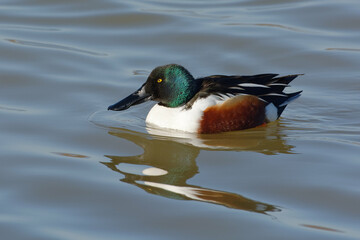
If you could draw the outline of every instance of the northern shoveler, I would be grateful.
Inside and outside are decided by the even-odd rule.
[[[188,70],[176,63],[157,67],[151,72],[146,81],[139,89],[119,102],[108,107],[108,110],[120,111],[149,100],[153,100],[159,102],[150,111],[147,116],[146,121],[148,124],[163,128],[199,133],[216,133],[246,129],[256,127],[278,119],[288,103],[299,97],[302,91],[290,93],[284,93],[283,90],[294,79],[300,74],[277,77],[277,74],[262,74],[250,76],[236,76],[214,75],[195,79]]]

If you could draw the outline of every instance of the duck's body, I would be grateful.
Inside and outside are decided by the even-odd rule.
[[[276,110],[273,105],[265,106],[264,102],[250,95],[239,95],[226,100],[220,99],[215,96],[210,96],[206,98],[196,100],[191,109],[185,109],[185,107],[169,108],[156,104],[149,112],[146,119],[146,123],[158,127],[183,131],[187,132],[208,133],[214,133],[239,130],[255,127],[264,123],[276,120],[277,118],[266,119],[266,111],[270,112]]]
[[[153,70],[145,84],[137,91],[126,98],[108,108],[110,110],[124,110],[133,105],[149,100],[154,100],[159,102],[150,111],[146,119],[146,123],[162,128],[199,133],[215,133],[239,130],[255,127],[278,119],[289,102],[300,96],[301,91],[289,94],[282,92],[287,85],[299,75],[291,75],[277,78],[277,74],[265,74],[250,76],[231,76],[217,75],[194,79],[188,71],[180,65],[171,64],[158,67]]]

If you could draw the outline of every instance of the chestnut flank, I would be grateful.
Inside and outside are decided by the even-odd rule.
[[[204,113],[200,122],[200,127],[198,133],[202,134],[209,133],[215,133],[239,130],[255,127],[265,123],[265,110],[266,104],[261,100],[257,97],[252,95],[239,95],[241,96],[236,96],[229,99],[223,103],[212,106],[205,109]]]

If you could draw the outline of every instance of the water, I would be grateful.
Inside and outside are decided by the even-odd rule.
[[[360,88],[359,1],[340,1],[178,1],[42,1],[3,0],[0,5],[0,162],[0,239],[313,239],[360,239],[360,192],[360,137]],[[288,107],[279,121],[266,127],[230,133],[202,136],[161,131],[145,127],[144,119],[151,103],[135,107],[126,112],[107,112],[106,107],[140,87],[153,67],[170,63],[183,64],[197,77],[214,74],[305,73],[292,83],[292,91],[304,90],[303,95]]]

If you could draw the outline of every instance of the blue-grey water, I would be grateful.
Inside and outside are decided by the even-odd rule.
[[[356,0],[300,0],[180,1],[52,0],[1,0],[0,8],[0,239],[63,239],[67,240],[92,239],[152,239],[360,239],[360,2]],[[306,74],[293,81],[291,91],[303,90],[303,95],[288,107],[280,120],[267,126],[238,132],[203,136],[187,134],[173,134],[145,127],[144,119],[152,103],[137,106],[124,112],[107,112],[106,107],[139,88],[154,67],[169,63],[183,64],[195,76],[218,74],[239,74],[246,75],[263,73]]]

